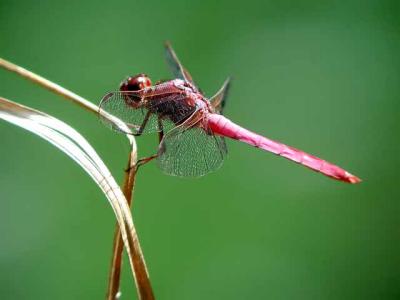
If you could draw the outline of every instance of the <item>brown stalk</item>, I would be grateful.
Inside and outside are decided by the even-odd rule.
[[[118,298],[118,294],[120,289],[120,284],[122,260],[123,243],[120,229],[117,222],[114,235],[113,250],[112,259],[110,269],[108,285],[107,296],[106,300],[114,300]],[[125,170],[125,174],[123,186],[123,192],[127,200],[128,206],[132,207],[131,206],[133,201],[133,192],[135,184],[137,169],[136,165],[131,165],[131,155],[129,155],[127,169]],[[147,286],[151,282],[139,276],[135,279],[141,283],[137,285],[142,288],[143,299],[154,299],[151,286]],[[137,268],[146,268],[146,265],[141,266],[141,262],[138,260],[134,260],[134,264],[137,264]]]
[[[26,69],[0,58],[0,67],[15,73],[69,100],[87,110],[98,115],[98,107],[91,102],[80,96],[32,72]],[[138,296],[140,300],[153,300],[154,296],[141,248],[137,236],[133,239],[128,233],[128,242],[131,253],[135,282],[137,289]],[[122,256],[123,244],[119,226],[118,225],[115,232],[114,245],[114,252],[111,266],[107,299],[116,299],[119,289],[120,276]],[[134,187],[136,172],[136,144],[130,139],[132,150],[129,155],[128,164],[128,168],[126,172],[123,187],[123,192],[129,206],[132,198],[132,194]],[[126,232],[132,232],[132,228],[129,228],[129,224],[126,222],[124,223]]]

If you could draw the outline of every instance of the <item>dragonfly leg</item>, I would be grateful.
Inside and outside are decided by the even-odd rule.
[[[152,155],[148,157],[143,158],[138,160],[136,165],[138,169],[141,165],[142,166],[156,158],[157,158],[158,154],[153,154],[155,155]]]
[[[158,157],[158,154],[155,154],[148,157],[142,158],[137,161],[136,166],[138,168],[143,165],[149,162]],[[160,144],[164,136],[163,128],[162,124],[161,119],[162,118],[158,117],[158,124],[159,134],[158,132],[159,138],[159,142]],[[140,128],[138,132],[139,133],[141,134],[143,131],[144,127],[146,124],[148,120],[150,115],[149,112],[148,112],[143,123]]]
[[[158,154],[155,154],[148,157],[143,158],[138,160],[137,165],[137,167],[139,167],[145,164],[158,157]],[[160,116],[159,118],[158,116],[158,125],[159,133],[158,131],[159,138],[159,142],[160,144],[164,136],[163,127]]]
[[[137,133],[132,134],[135,136],[138,136],[142,135],[144,129],[147,124],[150,117],[151,113],[149,110],[146,114],[145,118],[144,118],[143,122],[137,132]]]
[[[155,154],[148,157],[143,158],[138,160],[137,164],[137,168],[149,162],[158,157],[158,154]],[[158,134],[159,138],[159,142],[160,144],[164,136],[163,127],[160,116],[159,118],[158,116],[158,127],[159,131]]]
[[[155,155],[152,155],[148,157],[142,158],[137,161],[135,166],[137,170],[140,166],[144,165],[149,162],[156,158],[157,158],[158,154],[153,154]],[[125,170],[125,172],[129,172],[130,171],[132,167],[127,167]]]

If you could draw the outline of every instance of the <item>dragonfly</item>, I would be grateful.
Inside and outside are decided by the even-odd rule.
[[[126,78],[120,85],[119,90],[107,93],[102,99],[99,105],[99,111],[100,117],[103,111],[118,118],[126,124],[130,132],[123,132],[137,136],[148,133],[159,133],[159,144],[157,154],[141,160],[147,162],[156,158],[158,166],[165,174],[183,177],[199,177],[216,170],[220,168],[227,154],[225,138],[236,140],[283,157],[336,180],[354,184],[361,181],[358,177],[333,164],[295,148],[286,145],[253,132],[239,125],[222,115],[230,87],[229,77],[216,94],[210,98],[206,97],[193,80],[191,75],[181,63],[170,43],[166,41],[165,46],[166,60],[175,78],[171,80],[158,82],[153,85],[149,77],[145,74],[140,74]],[[107,121],[104,121],[114,129],[120,131]]]

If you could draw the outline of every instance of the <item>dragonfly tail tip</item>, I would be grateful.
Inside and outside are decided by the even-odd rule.
[[[358,177],[347,172],[346,173],[346,181],[352,184],[360,183],[362,180]]]

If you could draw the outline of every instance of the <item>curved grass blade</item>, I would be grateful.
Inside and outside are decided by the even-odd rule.
[[[115,214],[121,230],[121,234],[127,251],[132,271],[138,291],[139,299],[153,299],[151,287],[141,287],[140,280],[150,285],[139,242],[128,204],[121,190],[108,169],[92,147],[76,130],[63,122],[46,114],[0,97],[0,119],[2,119],[36,134],[55,146],[65,153],[84,169],[96,183],[106,196]],[[147,278],[144,279],[139,276],[135,276],[137,267],[145,269]]]

